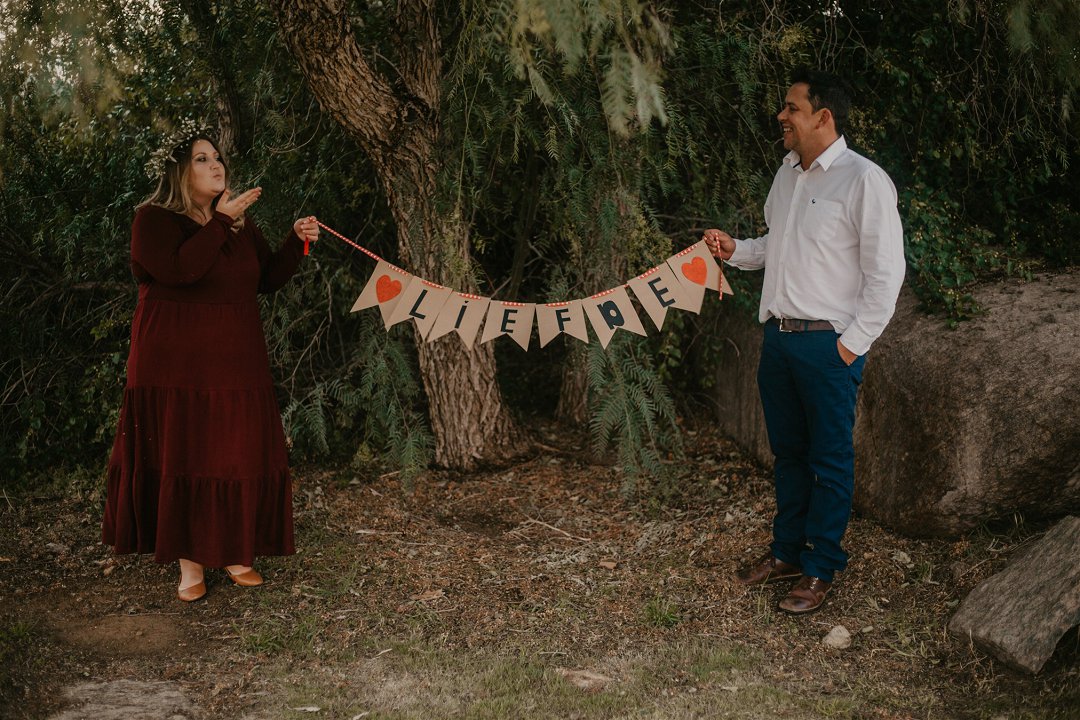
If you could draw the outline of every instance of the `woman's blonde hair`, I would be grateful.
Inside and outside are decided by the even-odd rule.
[[[215,140],[205,134],[199,133],[175,146],[169,156],[154,192],[141,202],[136,209],[149,205],[154,205],[181,214],[191,215],[195,207],[190,193],[189,178],[192,161],[192,148],[197,141],[204,140],[210,143],[218,154],[223,168],[226,187],[230,177],[229,165]],[[233,229],[239,229],[243,223],[243,215],[234,222]],[[220,195],[212,200],[211,209],[215,209]]]

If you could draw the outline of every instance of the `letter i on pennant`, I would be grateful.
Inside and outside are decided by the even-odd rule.
[[[490,302],[488,298],[462,293],[452,292],[445,301],[440,309],[426,340],[432,342],[451,332],[456,332],[466,346],[471,349]]]
[[[396,305],[388,326],[411,319],[414,320],[421,337],[426,337],[434,325],[441,309],[453,292],[451,289],[418,278],[403,291],[400,301]]]

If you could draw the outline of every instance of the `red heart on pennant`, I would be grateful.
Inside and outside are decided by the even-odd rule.
[[[705,285],[707,277],[707,267],[705,261],[700,257],[695,257],[691,262],[682,264],[681,269],[684,276],[688,279],[696,284]]]
[[[376,296],[380,304],[389,301],[398,295],[402,289],[402,282],[392,279],[387,275],[383,275],[376,281]]]

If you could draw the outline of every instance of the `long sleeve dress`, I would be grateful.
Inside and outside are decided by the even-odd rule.
[[[139,286],[119,425],[108,468],[107,495],[102,537],[118,553],[153,553],[159,563],[185,558],[210,567],[252,564],[255,556],[294,553],[290,481],[284,435],[269,368],[268,354],[256,294],[280,289],[294,274],[302,256],[302,242],[293,232],[274,253],[250,217],[236,233],[228,216],[217,211],[206,225],[154,205],[138,209],[132,226],[131,267]]]

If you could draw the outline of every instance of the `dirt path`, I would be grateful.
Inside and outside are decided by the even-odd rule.
[[[259,562],[269,584],[259,589],[240,589],[212,573],[207,599],[186,607],[174,599],[175,569],[134,557],[112,558],[97,541],[101,496],[95,489],[66,498],[13,497],[0,511],[0,718],[107,717],[108,707],[123,707],[125,718],[515,718],[519,717],[1070,718],[1080,709],[1080,638],[1071,633],[1038,679],[1019,676],[947,637],[944,628],[952,606],[1039,528],[1019,528],[1001,535],[979,534],[958,542],[920,542],[899,538],[866,521],[854,520],[846,544],[853,559],[826,608],[811,617],[791,618],[773,609],[785,587],[745,590],[727,581],[735,567],[767,543],[772,506],[769,478],[722,441],[697,435],[698,453],[676,466],[680,481],[626,495],[617,469],[590,464],[573,450],[539,456],[512,468],[463,478],[432,472],[406,492],[393,476],[372,480],[346,469],[297,471],[298,556]],[[853,635],[850,647],[838,651],[823,644],[823,637],[839,624]],[[143,708],[140,697],[162,700]]]

